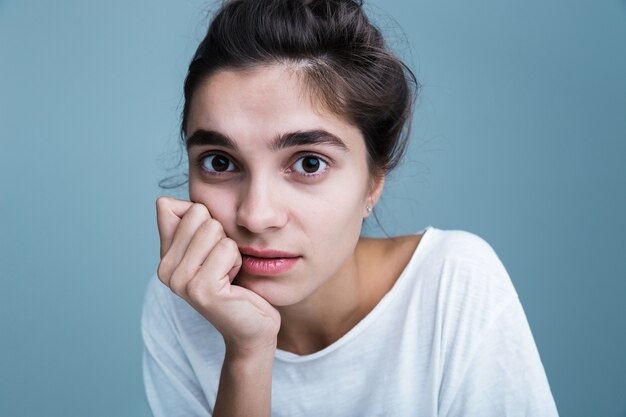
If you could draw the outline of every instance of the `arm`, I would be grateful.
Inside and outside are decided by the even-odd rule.
[[[275,348],[269,347],[268,349],[256,352],[251,355],[242,355],[231,349],[227,348],[221,374],[215,409],[213,417],[230,416],[270,416],[271,404],[271,389],[272,367]]]
[[[143,353],[143,377],[148,402],[155,417],[188,417],[231,416],[244,415],[248,416],[263,415],[269,416],[270,402],[271,373],[275,347],[270,345],[264,350],[260,348],[248,355],[231,347],[227,349],[223,362],[221,376],[216,362],[202,369],[194,369],[183,345],[186,338],[179,334],[180,325],[170,296],[164,292],[169,291],[154,276],[149,285],[144,304],[141,325],[144,346]],[[211,394],[204,391],[198,379],[208,378],[214,381],[220,380],[216,403],[212,404]],[[212,336],[206,342],[213,346],[219,342]],[[217,352],[222,349],[211,348]]]
[[[214,412],[214,416],[269,416],[271,408],[271,372],[278,331],[280,327],[280,316],[277,310],[256,293],[231,283],[243,264],[237,244],[226,236],[221,224],[212,217],[204,205],[162,197],[157,200],[157,217],[161,242],[161,260],[157,274],[161,282],[177,295],[183,299],[207,320],[222,335],[226,349]]]

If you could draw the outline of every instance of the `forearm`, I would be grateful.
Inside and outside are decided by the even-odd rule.
[[[255,354],[251,356],[242,356],[227,349],[221,372],[219,387],[213,417],[233,416],[260,417],[269,417],[271,413],[271,397],[272,369],[275,348],[253,353]]]

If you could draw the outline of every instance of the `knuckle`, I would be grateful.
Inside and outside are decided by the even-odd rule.
[[[193,215],[196,216],[204,218],[210,218],[209,213],[207,208],[203,204],[197,203],[193,203],[189,209],[191,211],[192,211]]]
[[[206,305],[208,296],[209,294],[202,280],[195,279],[188,283],[187,288],[187,292],[190,299],[194,300],[197,304],[202,305]]]
[[[159,266],[159,269],[157,269],[157,276],[160,281],[165,285],[167,286],[168,284],[168,282],[161,270]]]
[[[203,227],[209,234],[223,236],[224,234],[223,227],[221,223],[215,219],[209,218],[203,223]]]
[[[172,266],[168,258],[164,257],[159,263],[157,270],[157,274],[159,278],[163,283],[167,285],[171,278]]]
[[[164,209],[169,203],[170,202],[170,198],[165,196],[159,196],[156,200],[156,205],[157,211]]]
[[[156,200],[156,205],[158,206],[164,204],[166,201],[167,197],[163,196],[158,196]]]
[[[184,294],[185,289],[186,285],[185,278],[181,272],[177,270],[172,275],[172,277],[170,281],[170,289],[175,293],[181,296]]]
[[[238,247],[235,241],[229,238],[224,238],[219,241],[217,245],[221,248],[220,249],[226,252],[231,252],[238,251]]]

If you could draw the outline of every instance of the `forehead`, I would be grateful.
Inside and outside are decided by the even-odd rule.
[[[186,134],[190,136],[198,129],[217,131],[236,140],[245,140],[251,137],[269,139],[286,132],[320,129],[326,130],[348,142],[353,142],[350,147],[357,145],[363,140],[359,129],[341,117],[336,115],[323,107],[311,96],[298,75],[290,68],[280,65],[275,65],[244,70],[222,70],[212,75],[194,92],[189,111]]]

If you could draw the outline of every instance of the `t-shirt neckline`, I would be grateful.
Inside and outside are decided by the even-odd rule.
[[[304,355],[300,355],[280,349],[276,349],[275,354],[275,359],[286,362],[293,363],[300,363],[312,361],[327,356],[355,338],[380,316],[404,284],[408,275],[407,271],[411,270],[414,264],[424,257],[422,255],[425,251],[424,247],[430,240],[431,230],[436,228],[430,225],[415,233],[423,235],[420,240],[409,261],[390,290],[386,293],[378,303],[366,316],[344,335],[336,341],[323,349],[313,353]]]

